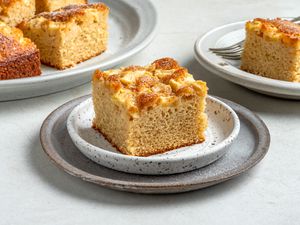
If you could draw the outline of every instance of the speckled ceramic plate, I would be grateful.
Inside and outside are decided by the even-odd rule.
[[[73,143],[67,131],[66,122],[69,115],[73,108],[91,96],[85,96],[66,103],[50,114],[43,124],[40,133],[41,143],[45,152],[53,163],[62,170],[85,181],[91,182],[101,186],[122,191],[142,193],[173,193],[184,192],[203,188],[217,184],[233,178],[250,169],[263,159],[268,150],[270,142],[270,137],[269,132],[262,120],[249,110],[239,105],[224,99],[220,99],[230,106],[237,114],[240,120],[241,129],[236,140],[224,156],[215,162],[205,167],[190,172],[172,175],[154,176],[130,174],[110,169],[95,163],[83,155]]]
[[[295,99],[300,99],[300,83],[296,83],[271,79],[246,72],[240,69],[240,60],[227,60],[222,58],[209,51],[209,48],[215,48],[229,46],[244,39],[245,35],[244,27],[246,21],[242,21],[218,27],[210,31],[201,37],[196,41],[194,49],[196,58],[201,65],[213,73],[223,78],[240,85],[261,93],[282,98]]]
[[[110,68],[120,63],[136,54],[145,48],[153,39],[156,33],[157,21],[157,13],[151,1],[147,0],[89,0],[90,3],[98,2],[102,2],[109,6],[110,10],[109,21],[109,44],[108,49],[105,53],[79,64],[72,68],[60,71],[50,67],[42,66],[42,76],[10,80],[0,80],[0,101],[5,101],[10,100],[21,99],[53,93],[71,88],[85,83],[90,81],[92,72],[97,68],[102,69]]]
[[[207,100],[208,128],[206,131],[206,141],[203,143],[176,149],[163,154],[156,155],[145,157],[128,156],[123,154],[118,151],[98,132],[92,128],[92,121],[94,117],[94,111],[91,97],[73,109],[68,118],[67,125],[70,136],[74,143],[82,153],[93,161],[103,166],[120,171],[131,173],[149,175],[162,175],[180,173],[189,171],[203,167],[215,161],[225,154],[238,135],[240,127],[239,119],[234,111],[228,106],[219,100],[208,96]]]

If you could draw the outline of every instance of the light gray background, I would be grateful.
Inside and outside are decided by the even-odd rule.
[[[196,76],[208,82],[210,93],[232,100],[249,108],[259,114],[269,127],[272,138],[271,148],[265,159],[255,168],[237,179],[203,190],[177,195],[152,196],[124,193],[105,189],[70,176],[55,167],[42,151],[39,140],[39,130],[43,120],[53,110],[62,104],[74,98],[90,93],[89,84],[64,92],[43,97],[19,101],[0,103],[0,172],[0,225],[19,224],[103,224],[175,224],[250,224],[300,224],[300,102],[294,101],[282,100],[261,95],[223,80],[204,70],[193,58],[193,45],[198,36],[217,26],[236,21],[258,17],[299,16],[300,10],[299,0],[289,1],[267,0],[263,1],[245,0],[185,0],[154,0],[160,16],[159,34],[152,44],[143,52],[124,64],[146,64],[159,57],[171,56],[177,59]]]

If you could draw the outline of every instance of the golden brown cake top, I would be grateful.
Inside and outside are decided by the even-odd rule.
[[[107,13],[109,12],[109,9],[105,4],[101,3],[94,3],[92,4],[70,5],[59,9],[52,12],[44,12],[37,15],[33,18],[38,18],[42,17],[50,21],[57,22],[66,22],[68,21],[75,16],[82,15],[84,14],[86,9],[95,9],[100,12]]]
[[[103,82],[111,90],[113,98],[117,101],[125,104],[129,110],[138,111],[141,109],[156,105],[169,105],[174,103],[181,98],[189,98],[195,96],[206,96],[207,92],[207,87],[205,82],[199,80],[195,81],[192,75],[188,73],[187,69],[182,67],[172,58],[162,58],[145,67],[137,66],[132,66],[119,69],[104,71],[104,72],[97,70],[93,77],[93,82]]]
[[[21,1],[19,0],[0,0],[0,14],[2,14],[2,15],[7,13],[7,11],[12,4],[18,1]]]
[[[266,37],[272,40],[281,40],[282,42],[292,46],[298,45],[300,40],[300,25],[287,20],[279,19],[281,18],[271,19],[267,19],[257,18],[253,20],[246,23],[246,29],[249,30],[254,31],[258,34],[264,37]]]
[[[0,52],[0,61],[4,61],[9,60],[10,57],[18,56],[22,53],[26,52],[31,53],[37,51],[37,49],[35,45],[28,39],[23,37],[23,35],[22,31],[16,28],[14,28],[10,27],[3,22],[0,21],[0,47],[1,45]]]
[[[8,7],[13,3],[19,0],[0,0],[0,7],[3,8],[7,8]]]

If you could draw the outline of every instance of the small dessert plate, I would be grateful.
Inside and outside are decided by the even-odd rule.
[[[161,154],[145,157],[128,156],[123,154],[118,151],[98,132],[92,128],[92,121],[94,117],[94,111],[91,97],[73,109],[68,118],[67,123],[68,132],[73,142],[84,155],[93,161],[105,167],[124,172],[137,174],[154,175],[162,175],[180,173],[197,169],[207,165],[215,161],[225,154],[238,135],[240,127],[240,123],[237,115],[229,106],[217,99],[209,96],[207,100],[208,128],[206,132],[206,141],[200,144],[180,148]]]
[[[209,48],[216,48],[229,46],[242,40],[245,38],[245,32],[244,28],[246,21],[242,21],[218,27],[210,31],[196,41],[194,48],[196,59],[201,65],[211,72],[225,79],[260,93],[277,97],[292,99],[300,99],[300,83],[295,83],[267,78],[246,72],[240,69],[240,60],[227,60],[209,51]]]

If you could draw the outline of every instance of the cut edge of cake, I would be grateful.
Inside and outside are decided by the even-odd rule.
[[[294,23],[290,21],[284,20],[279,18],[275,19],[265,19],[257,18],[246,23],[246,37],[241,62],[241,69],[248,72],[274,79],[295,82],[300,82],[300,25]]]
[[[163,58],[146,67],[134,66],[115,70],[103,71],[96,71],[93,77],[93,99],[96,115],[93,122],[93,128],[97,130],[115,147],[121,152],[128,155],[141,156],[146,156],[163,153],[171,150],[203,142],[205,139],[205,131],[207,127],[207,117],[205,113],[205,108],[207,92],[207,87],[205,82],[194,80],[192,75],[188,73],[186,69],[179,66],[177,62],[170,58]],[[163,125],[161,121],[156,121],[157,118],[164,120],[167,125]],[[160,132],[164,133],[159,135]]]

